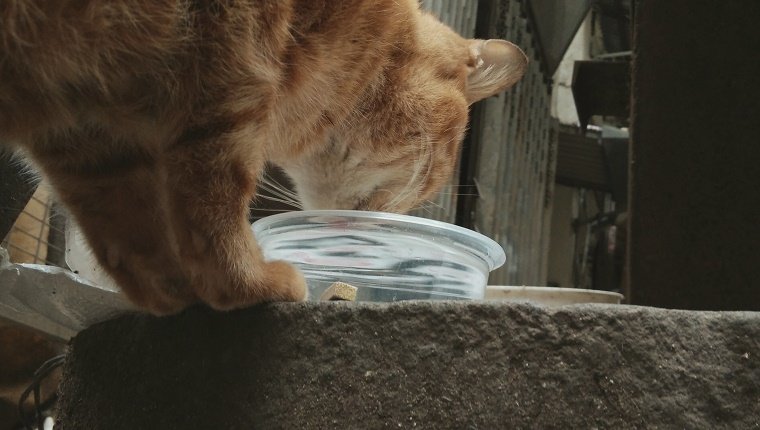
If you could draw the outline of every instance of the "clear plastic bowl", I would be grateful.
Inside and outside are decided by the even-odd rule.
[[[344,282],[358,287],[357,301],[392,301],[416,299],[484,299],[489,272],[505,263],[505,252],[496,242],[476,232],[446,223],[410,216],[377,212],[324,210],[291,212],[270,216],[255,222],[252,227],[267,260],[283,260],[291,262],[301,270],[307,280],[310,300],[316,300],[334,282]]]

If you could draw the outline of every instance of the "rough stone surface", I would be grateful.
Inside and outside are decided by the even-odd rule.
[[[534,428],[754,428],[760,426],[760,314],[675,311],[635,307],[594,305],[548,308],[522,304],[423,302],[376,304],[342,302],[336,303],[270,305],[224,314],[196,308],[174,317],[127,316],[91,327],[73,339],[61,391],[59,429],[234,429],[267,428],[304,429],[446,428],[461,429]]]

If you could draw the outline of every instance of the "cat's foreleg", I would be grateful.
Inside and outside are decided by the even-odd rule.
[[[187,269],[191,284],[199,298],[214,308],[222,310],[243,307],[263,302],[304,300],[306,295],[305,280],[291,264],[279,261],[266,262],[251,230],[248,220],[249,203],[255,191],[257,177],[264,164],[263,158],[248,139],[240,139],[244,131],[226,130],[218,135],[207,131],[216,127],[207,127],[202,132],[190,130],[168,151],[169,203],[172,224],[183,266]]]
[[[92,158],[83,163],[82,157],[69,156],[48,152],[41,152],[35,157],[52,183],[57,194],[77,221],[99,263],[135,304],[156,315],[173,314],[199,301],[189,282],[172,237],[161,183],[165,181],[165,175],[152,157],[126,151],[114,156],[92,152]],[[71,140],[82,140],[88,137],[71,132]],[[73,147],[71,142],[62,142],[59,147]],[[76,154],[76,150],[65,152]]]

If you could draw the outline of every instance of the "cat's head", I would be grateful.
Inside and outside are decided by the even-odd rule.
[[[426,202],[448,182],[455,168],[468,121],[469,106],[474,102],[506,90],[518,82],[526,70],[527,58],[518,47],[504,40],[469,40],[461,37],[430,15],[423,15],[418,24],[414,43],[400,49],[391,64],[371,87],[353,115],[333,130],[326,145],[285,169],[294,181],[299,198],[305,209],[352,209],[406,212]]]

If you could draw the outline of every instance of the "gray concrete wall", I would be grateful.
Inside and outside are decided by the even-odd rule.
[[[734,429],[760,427],[760,315],[751,313],[705,313],[618,306],[581,306],[550,309],[521,304],[408,302],[393,304],[278,304],[223,314],[196,308],[173,318],[128,316],[91,327],[73,339],[61,386],[60,421],[55,429],[372,429],[395,428],[459,429],[676,428]]]

